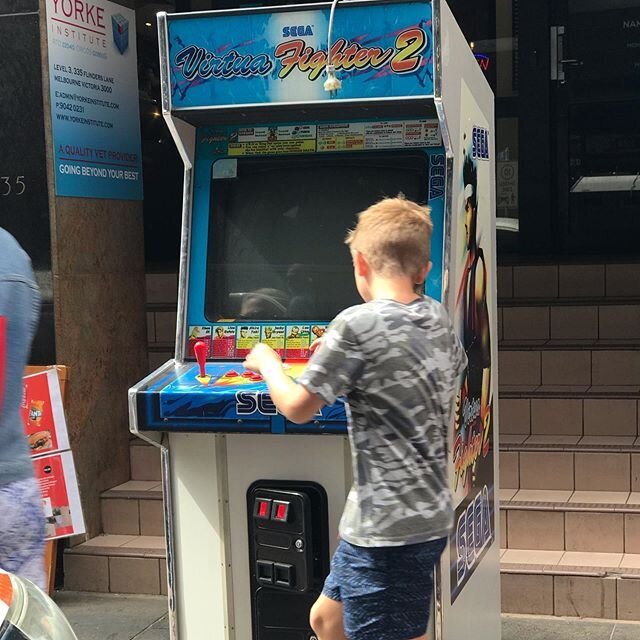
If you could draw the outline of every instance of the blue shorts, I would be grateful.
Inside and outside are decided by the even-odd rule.
[[[331,571],[325,582],[323,593],[326,597],[342,603],[345,633],[349,640],[412,640],[426,633],[429,618],[433,585],[433,570],[446,546],[446,538],[430,542],[396,547],[358,547],[341,540],[331,561]]]

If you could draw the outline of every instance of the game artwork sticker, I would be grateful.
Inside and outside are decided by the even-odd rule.
[[[259,325],[240,325],[236,339],[236,357],[241,358],[246,357],[255,345],[260,342],[260,336],[261,334]]]
[[[242,127],[231,133],[229,139],[228,156],[237,156],[316,152],[316,125],[298,125],[251,127]]]
[[[211,338],[212,330],[210,326],[189,326],[188,351],[188,356],[195,359],[195,354],[194,347],[197,342],[203,342],[208,345],[206,353],[208,357],[211,352]]]
[[[329,325],[327,324],[316,324],[311,326],[311,335],[310,337],[311,343],[324,337]]]
[[[309,354],[310,338],[310,329],[309,325],[299,324],[292,324],[287,326],[285,348],[285,358],[296,359],[300,359],[307,358]]]
[[[213,358],[232,358],[235,356],[236,334],[236,327],[233,325],[216,325],[214,328],[213,335],[212,350],[211,354]]]
[[[450,540],[451,603],[455,601],[495,539],[494,428],[494,395],[492,351],[492,285],[489,280],[492,256],[491,165],[489,161],[489,126],[473,95],[463,81],[461,100],[462,105],[461,140],[459,172],[454,188],[459,190],[457,199],[458,235],[455,241],[455,281],[456,293],[455,324],[470,363],[461,378],[455,404],[452,451],[453,459],[451,483],[455,510],[455,528]]]
[[[261,333],[261,342],[265,344],[277,352],[280,356],[284,356],[285,333],[286,329],[285,325],[263,325]]]
[[[211,177],[216,180],[237,178],[237,158],[244,156],[278,155],[308,153],[370,151],[387,149],[426,148],[441,147],[442,141],[438,119],[389,120],[370,122],[334,122],[318,124],[304,123],[253,127],[228,125],[211,128],[207,127],[198,130],[198,148],[207,157],[228,156],[230,157],[213,159]]]

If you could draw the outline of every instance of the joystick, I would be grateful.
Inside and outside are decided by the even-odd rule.
[[[211,381],[211,376],[207,376],[205,367],[208,348],[208,344],[203,341],[197,341],[194,346],[194,351],[199,367],[200,374],[196,378],[200,383],[206,386]]]

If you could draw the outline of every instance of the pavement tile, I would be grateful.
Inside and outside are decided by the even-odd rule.
[[[166,635],[149,636],[144,640],[169,640],[169,630],[156,627],[166,615],[167,607],[167,597],[141,596],[120,596],[108,594],[92,594],[73,592],[57,592],[54,597],[69,621],[79,640],[130,640],[138,637],[141,632],[151,628],[157,633],[162,633]]]

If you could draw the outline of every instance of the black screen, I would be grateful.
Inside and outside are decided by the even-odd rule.
[[[236,179],[212,179],[208,246],[205,312],[209,321],[215,322],[223,319],[284,320],[330,320],[344,308],[361,302],[355,287],[350,252],[344,241],[347,231],[355,225],[358,213],[384,197],[401,194],[420,203],[426,203],[428,179],[428,156],[420,152],[385,152],[355,154],[294,156],[283,158],[242,158],[238,160]]]

